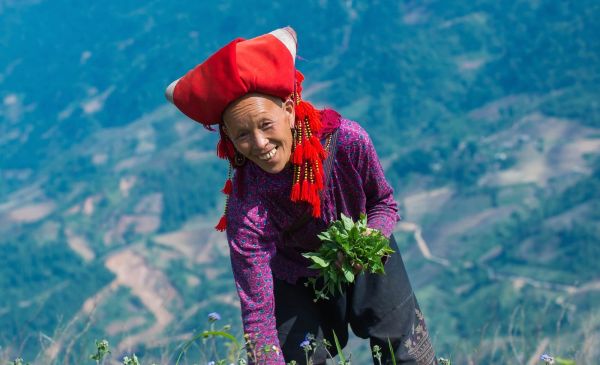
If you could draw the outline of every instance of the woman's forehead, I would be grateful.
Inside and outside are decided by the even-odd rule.
[[[228,106],[223,115],[223,119],[226,125],[230,128],[234,128],[237,126],[241,126],[262,121],[262,120],[274,117],[280,112],[282,100],[278,98],[269,95],[259,94],[248,94],[238,99]]]

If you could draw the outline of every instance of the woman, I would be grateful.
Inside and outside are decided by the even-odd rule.
[[[390,339],[398,364],[435,364],[434,355],[424,321],[415,298],[396,244],[391,234],[398,217],[392,189],[386,180],[371,140],[365,130],[356,123],[342,118],[333,110],[317,110],[301,97],[303,76],[294,67],[297,43],[295,31],[288,27],[248,40],[236,39],[167,87],[166,95],[183,113],[210,129],[217,125],[221,137],[217,149],[218,155],[230,161],[230,175],[222,191],[228,196],[225,212],[216,228],[227,232],[233,273],[241,304],[244,329],[258,353],[257,363],[280,364],[294,360],[302,364],[306,355],[300,345],[308,332],[333,342],[333,331],[344,346],[348,338],[348,323],[357,336],[370,339],[371,346],[378,345],[382,348],[382,363],[391,365],[391,355],[387,347]],[[362,274],[344,292],[325,301],[313,302],[314,292],[304,285],[307,278],[316,276],[317,272],[307,267],[311,264],[300,254],[319,248],[318,233],[324,231],[342,213],[357,219],[362,212],[367,214],[369,227],[380,231],[389,238],[395,253],[385,261],[386,275]],[[325,364],[326,352],[321,348],[314,353],[314,364]]]

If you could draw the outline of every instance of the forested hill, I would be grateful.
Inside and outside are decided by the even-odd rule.
[[[593,364],[600,354],[600,279],[596,265],[600,257],[600,41],[598,1],[369,1],[241,2],[139,2],[130,0],[77,5],[65,0],[0,1],[0,325],[0,362],[21,354],[27,359],[81,362],[93,351],[93,339],[109,338],[117,355],[132,348],[149,363],[170,352],[205,323],[206,313],[217,311],[240,332],[239,310],[224,236],[212,229],[223,209],[221,189],[228,167],[215,156],[216,136],[182,115],[164,100],[164,87],[235,37],[250,38],[286,25],[294,26],[299,36],[299,68],[305,75],[305,97],[320,106],[330,106],[363,125],[372,137],[404,217],[395,232],[439,355],[453,358],[456,364],[525,363],[544,350]],[[350,346],[358,363],[366,356],[365,346],[353,340]]]

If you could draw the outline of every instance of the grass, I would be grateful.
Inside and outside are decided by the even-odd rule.
[[[192,336],[189,340],[180,345],[177,351],[175,365],[185,363],[213,365],[230,365],[267,364],[272,353],[281,351],[275,346],[266,346],[256,349],[250,336],[246,335],[240,340],[230,333],[231,325],[226,325],[220,328],[216,328],[216,322],[221,319],[219,313],[213,312],[208,315],[209,328]],[[332,344],[325,339],[318,339],[313,335],[309,333],[299,345],[305,352],[305,361],[303,365],[313,365],[313,357],[317,349],[322,348],[327,352],[329,364],[342,365],[351,365],[351,354],[345,354],[336,334],[333,333],[335,347],[337,351],[337,356],[333,356],[330,351]],[[126,354],[117,363],[112,357],[109,341],[104,339],[95,341],[95,353],[86,356],[90,364],[102,365],[118,363],[124,365],[159,365],[155,363],[143,364],[135,353]],[[576,365],[574,360],[544,354],[539,357],[540,364]],[[8,362],[0,357],[0,365],[35,365],[20,357]],[[372,354],[378,365],[382,365],[382,348],[376,345],[371,349]],[[452,365],[452,361],[447,358],[441,357],[436,360],[439,365]],[[199,354],[192,359],[188,359],[189,351],[192,347],[198,348]],[[389,352],[394,353],[391,342],[388,338]],[[296,361],[291,361],[285,365],[302,365]],[[224,341],[224,346],[217,346],[217,341]],[[396,358],[392,355],[392,364],[396,365]],[[507,365],[514,361],[508,361]],[[222,351],[225,347],[227,351]]]

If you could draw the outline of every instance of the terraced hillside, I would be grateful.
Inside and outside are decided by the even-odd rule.
[[[75,7],[68,1],[0,1],[0,291],[0,362],[19,355],[38,362],[82,363],[93,350],[94,338],[110,338],[115,356],[134,350],[146,362],[172,363],[175,347],[205,325],[207,313],[217,311],[240,333],[239,309],[224,236],[212,229],[223,205],[220,190],[227,166],[215,156],[216,137],[168,106],[163,96],[164,86],[236,36],[251,37],[290,23],[299,32],[299,67],[306,76],[305,96],[319,105],[333,107],[347,117],[358,121],[370,132],[405,218],[395,231],[439,355],[450,357],[458,364],[535,363],[536,354],[544,350],[592,364],[600,354],[600,287],[597,263],[600,256],[600,139],[598,5],[595,1],[560,2],[552,1],[314,1],[289,3],[225,1],[218,4],[124,1]],[[364,342],[353,339],[350,346],[357,364],[367,356]]]

